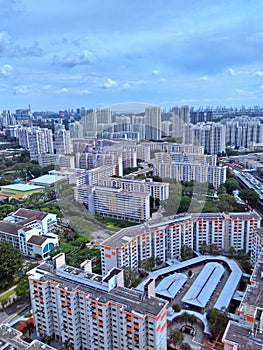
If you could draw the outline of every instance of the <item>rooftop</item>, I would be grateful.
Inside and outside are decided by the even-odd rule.
[[[10,326],[6,325],[0,325],[0,349],[11,350],[45,350],[43,349],[50,350],[55,350],[55,348],[43,343],[36,340],[35,340],[30,343],[28,343],[21,339],[22,335],[22,333],[14,329]]]
[[[204,308],[207,304],[216,287],[224,273],[224,269],[222,265],[216,262],[207,263],[198,276],[183,298],[182,301],[186,303]]]
[[[56,175],[50,175],[46,174],[46,175],[41,176],[37,178],[30,180],[30,182],[34,184],[35,183],[41,183],[47,185],[51,185],[57,182],[63,181],[65,180],[64,176]]]
[[[34,190],[43,189],[45,188],[42,186],[33,185],[25,184],[9,184],[11,185],[7,185],[1,186],[1,189],[9,189],[11,190],[25,192]]]
[[[14,235],[18,235],[18,230],[22,229],[23,231],[27,231],[31,229],[26,227],[25,227],[21,225],[8,222],[4,221],[0,221],[0,232],[7,233]]]
[[[92,273],[88,273],[85,271],[69,266],[64,265],[57,270],[53,270],[52,265],[44,263],[31,271],[33,279],[38,279],[42,282],[50,281],[51,282],[55,282],[60,288],[72,291],[80,291],[88,294],[90,298],[104,303],[115,302],[129,312],[133,312],[142,315],[148,314],[156,317],[166,305],[167,303],[161,299],[153,297],[145,299],[143,291],[121,287],[116,287],[109,291],[105,286],[102,276]]]
[[[224,341],[228,342],[229,341],[238,344],[238,349],[241,350],[262,350],[263,348],[263,344],[262,339],[256,338],[252,335],[251,328],[252,327],[245,327],[245,326],[231,320],[228,324],[226,331],[223,338],[223,343]]]
[[[45,218],[48,214],[48,213],[35,210],[30,209],[20,208],[13,214],[13,216],[18,217],[22,219],[43,220],[41,219]]]

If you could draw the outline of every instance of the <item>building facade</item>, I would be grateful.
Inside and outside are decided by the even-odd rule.
[[[57,235],[52,232],[57,222],[56,215],[28,209],[18,209],[16,212],[6,217],[4,221],[0,221],[0,240],[11,243],[14,247],[20,250],[23,255],[31,257],[39,257],[43,258],[47,256],[50,250],[59,244],[59,239]]]
[[[96,350],[101,349],[106,350],[127,349],[150,350],[162,350],[166,348],[167,335],[166,314],[167,302],[155,297],[150,288],[146,288],[144,292],[123,288],[123,271],[115,268],[104,276],[94,274],[91,270],[91,262],[87,262],[79,269],[65,265],[65,257],[60,254],[51,262],[47,262],[28,272],[32,307],[37,334],[41,337],[45,335],[54,336],[57,340],[62,342],[69,340],[75,350]]]
[[[101,257],[103,274],[115,267],[121,268],[127,266],[134,268],[139,267],[141,261],[151,257],[159,257],[163,262],[170,258],[181,258],[181,247],[185,245],[196,251],[201,251],[214,246],[220,251],[228,252],[230,247],[233,247],[236,251],[243,250],[247,253],[251,251],[252,247],[252,230],[260,227],[260,223],[261,219],[260,215],[254,212],[236,213],[212,213],[190,214],[181,214],[167,218],[159,218],[156,222],[152,220],[141,225],[123,229],[104,241],[101,245]]]

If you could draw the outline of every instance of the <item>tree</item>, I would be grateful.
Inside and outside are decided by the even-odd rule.
[[[176,345],[180,345],[179,346],[183,343],[184,337],[183,333],[179,330],[178,329],[174,329],[170,331],[170,335],[169,338],[172,343]]]
[[[178,212],[187,212],[187,211],[189,207],[191,202],[191,198],[188,196],[182,196],[180,203],[179,209]]]
[[[24,334],[28,334],[29,336],[30,338],[30,336],[33,332],[35,328],[33,322],[31,322],[27,321],[25,327],[23,328],[23,332]]]
[[[239,184],[237,180],[235,178],[231,178],[227,180],[224,184],[225,188],[226,188],[226,192],[231,195],[233,191],[238,189],[239,188]]]
[[[61,350],[74,350],[74,347],[70,340],[71,339],[67,339],[67,340],[63,342]]]
[[[12,244],[8,242],[2,241],[0,241],[0,262],[1,260],[0,269],[0,280],[5,280],[9,282],[12,280],[14,274],[22,271],[23,264],[24,258],[20,251],[12,246]]]
[[[229,320],[225,312],[222,312],[217,309],[212,309],[208,311],[207,315],[207,319],[209,323],[209,326],[211,334],[213,338],[220,338],[225,330]]]
[[[246,188],[242,190],[241,190],[239,195],[242,200],[246,203],[252,207],[256,207],[258,205],[259,197],[256,191],[252,189]]]
[[[17,296],[29,296],[30,294],[28,278],[27,276],[23,276],[18,283],[15,289],[15,292]]]
[[[151,271],[152,269],[155,265],[155,258],[153,257],[149,257],[151,258],[147,258],[141,261],[140,266],[142,268],[148,271]]]
[[[192,249],[186,245],[183,245],[181,248],[181,259],[183,260],[187,260],[193,257],[194,255],[194,253]]]
[[[173,303],[172,306],[173,310],[177,313],[181,311],[181,307],[179,303]]]

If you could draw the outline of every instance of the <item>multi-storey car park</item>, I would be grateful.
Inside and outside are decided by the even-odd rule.
[[[216,245],[219,250],[227,252],[231,246],[237,251],[243,250],[247,253],[251,251],[252,247],[252,230],[260,226],[261,217],[256,211],[251,212],[237,213],[212,213],[190,214],[180,214],[172,217],[168,217],[160,219],[156,222],[152,220],[143,224],[123,229],[107,239],[101,245],[101,253],[102,269],[103,273],[107,273],[111,268],[115,267],[122,268],[126,266],[133,268],[139,267],[141,261],[151,257],[160,258],[164,263],[168,258],[181,258],[181,248],[184,244],[196,251],[200,251],[205,246]]]
[[[82,269],[75,268],[65,265],[65,257],[63,253],[28,272],[33,313],[37,336],[53,336],[59,341],[63,342],[69,339],[75,350],[108,350],[121,349],[162,350],[166,348],[167,335],[166,312],[168,302],[155,297],[154,289],[149,282],[142,291],[123,288],[123,271],[115,267],[104,276],[91,273],[91,260],[82,265]]]

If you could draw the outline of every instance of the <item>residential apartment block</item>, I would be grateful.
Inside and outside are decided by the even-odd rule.
[[[212,184],[216,189],[220,187],[226,180],[226,166],[216,166],[216,156],[188,153],[190,154],[180,153],[175,153],[157,152],[152,162],[154,170],[153,171],[154,175],[158,175],[162,178],[169,178],[174,179],[178,182],[185,181],[191,181],[193,180],[197,182],[203,183],[207,182]]]
[[[103,178],[99,179],[98,184],[100,186],[110,188],[116,188],[121,189],[128,192],[134,192],[149,193],[151,197],[156,198],[160,200],[164,200],[168,199],[169,195],[169,183],[161,182],[156,182],[152,181],[152,178],[147,178],[144,180],[136,180],[125,178],[116,178],[112,177],[110,178]]]
[[[208,122],[210,123],[199,123],[195,125],[191,124],[187,124],[183,126],[183,143],[188,144],[199,145],[204,147],[205,153],[215,155],[222,152],[225,152],[226,141],[225,136],[226,134],[225,125],[218,123]]]
[[[23,255],[33,257],[40,256],[41,258],[46,257],[51,249],[58,245],[59,241],[58,236],[52,232],[56,223],[56,215],[28,209],[18,209],[15,213],[11,214],[4,219],[4,221],[0,221],[0,240],[9,242],[16,248],[20,250]]]
[[[219,250],[228,251],[231,246],[237,250],[243,250],[248,253],[252,248],[252,230],[260,227],[261,216],[254,212],[236,213],[212,213],[190,214],[180,214],[172,217],[160,218],[154,220],[150,220],[144,224],[123,229],[107,239],[101,245],[101,252],[102,270],[104,274],[114,267],[122,268],[126,266],[133,268],[139,267],[142,260],[152,257],[157,257],[164,261],[170,258],[180,258],[181,254],[181,246],[186,245],[195,251],[200,251],[204,246],[209,247],[213,244],[217,246]]]
[[[90,213],[93,214],[99,214],[107,217],[132,221],[137,222],[142,222],[150,218],[150,193],[132,192],[125,191],[120,188],[114,188],[98,186],[81,185],[74,188],[74,196],[76,201],[86,204]]]
[[[91,261],[83,263],[81,269],[65,265],[65,258],[63,254],[59,254],[52,261],[48,261],[28,272],[32,307],[37,334],[40,337],[45,335],[53,336],[59,341],[63,342],[69,339],[73,346],[74,350],[96,350],[100,349],[107,350],[125,349],[152,350],[162,350],[166,348],[167,335],[166,312],[167,302],[154,296],[154,291],[149,284],[143,291],[123,288],[123,271],[114,267],[108,274],[102,276],[92,273],[91,266]]]

